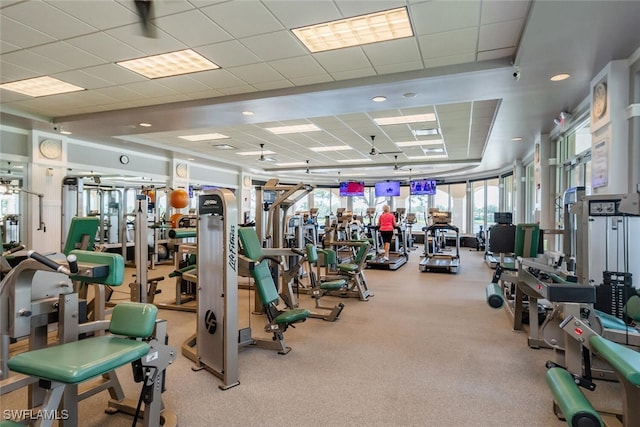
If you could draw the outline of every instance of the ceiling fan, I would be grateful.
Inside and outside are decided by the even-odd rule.
[[[156,38],[155,26],[150,23],[150,22],[154,17],[152,0],[134,0],[134,3],[138,12],[139,17],[143,35],[150,38]]]
[[[393,151],[385,152],[377,151],[375,147],[375,135],[370,135],[371,141],[371,149],[369,153],[369,155],[374,156],[380,154],[382,155],[387,154],[393,154],[402,153],[402,151]]]
[[[258,161],[265,162],[274,162],[278,160],[272,157],[268,157],[264,155],[264,143],[261,143],[260,145],[260,149],[261,153],[259,159],[258,157]]]

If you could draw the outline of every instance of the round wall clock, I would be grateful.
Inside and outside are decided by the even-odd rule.
[[[55,159],[59,158],[62,152],[62,146],[61,141],[52,139],[45,139],[40,142],[39,146],[39,150],[42,156],[48,159]]]
[[[183,163],[180,163],[176,165],[176,175],[181,178],[185,178],[187,175],[187,165]]]
[[[128,156],[126,155],[121,155],[119,158],[120,163],[124,165],[128,164],[130,160]]]
[[[607,88],[606,83],[602,82],[594,86],[593,93],[593,113],[596,118],[601,118],[605,114],[607,106]]]

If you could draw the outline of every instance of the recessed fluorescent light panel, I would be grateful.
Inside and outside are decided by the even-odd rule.
[[[179,136],[180,139],[182,139],[194,142],[198,141],[202,141],[222,139],[227,139],[230,137],[219,133],[210,133],[208,134],[191,135]]]
[[[400,8],[364,15],[293,29],[294,34],[312,53],[396,39],[414,36],[406,7]]]
[[[190,49],[174,52],[125,61],[115,63],[119,65],[144,76],[151,79],[192,73],[220,68],[219,66]]]
[[[360,159],[343,159],[335,160],[339,163],[356,163],[372,161],[372,159],[370,158],[364,158]]]
[[[303,166],[306,165],[306,162],[291,162],[287,163],[277,163],[274,165],[282,167]]]
[[[440,133],[438,128],[432,128],[430,129],[420,129],[412,130],[412,133],[416,136],[426,136],[437,135]]]
[[[440,139],[434,139],[434,140],[412,141],[398,142],[394,143],[399,147],[421,146],[440,145],[444,142]]]
[[[390,117],[377,118],[373,120],[379,125],[388,125],[403,124],[421,122],[431,122],[436,121],[435,114],[431,113],[426,114],[411,115]]]
[[[303,125],[296,125],[275,127],[265,128],[267,130],[275,134],[303,133],[304,132],[320,131],[320,128],[313,124],[305,124]]]
[[[352,150],[353,148],[347,145],[341,145],[339,146],[330,146],[314,147],[308,148],[311,150],[315,152],[326,152],[337,151]]]
[[[447,158],[449,154],[431,154],[433,155],[415,156],[408,156],[408,159],[415,160],[426,160],[440,158]]]
[[[33,97],[39,97],[72,92],[85,90],[86,89],[48,76],[41,77],[5,83],[0,85],[0,89],[4,89]]]
[[[256,155],[262,155],[262,154],[266,155],[275,154],[275,152],[273,151],[265,150],[263,151],[257,151],[239,152],[235,154],[237,154],[245,156]]]
[[[237,148],[233,146],[228,144],[215,144],[217,145],[212,145],[212,147],[217,149],[224,150],[232,150]]]

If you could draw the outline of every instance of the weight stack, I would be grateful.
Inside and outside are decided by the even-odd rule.
[[[625,320],[624,307],[629,298],[637,293],[632,284],[632,277],[631,273],[603,271],[603,283],[596,287],[596,297],[595,308],[599,310],[612,315],[622,320]]]

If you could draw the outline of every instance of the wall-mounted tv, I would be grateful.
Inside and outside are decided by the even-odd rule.
[[[419,180],[410,180],[410,195],[436,195],[436,181],[432,179],[421,179]]]
[[[400,196],[400,182],[396,181],[387,181],[383,182],[379,182],[375,183],[375,196],[379,197]]]
[[[364,182],[352,181],[346,182],[340,182],[340,196],[364,196],[364,189],[365,187]]]

